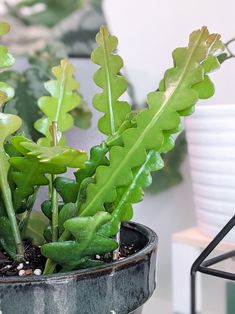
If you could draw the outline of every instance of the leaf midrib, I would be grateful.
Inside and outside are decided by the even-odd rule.
[[[107,49],[107,44],[105,38],[105,33],[104,35],[105,30],[103,28],[102,31],[102,36],[104,55],[105,55],[104,60],[104,64],[106,80],[108,92],[108,106],[110,118],[110,126],[111,134],[112,136],[115,132],[115,121],[113,109],[112,96],[112,90],[110,74],[109,57]]]
[[[63,101],[65,92],[66,81],[66,77],[65,73],[68,65],[68,62],[65,62],[67,63],[63,66],[62,67],[62,76],[60,82],[59,89],[58,104],[56,112],[55,121],[53,121],[58,123],[62,108]]]

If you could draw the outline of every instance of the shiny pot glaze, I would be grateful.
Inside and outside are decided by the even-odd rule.
[[[155,288],[156,252],[157,254],[157,235],[150,229],[142,225],[135,223],[126,223],[122,225],[121,234],[121,242],[128,246],[132,244],[140,251],[124,259],[100,267],[47,276],[14,277],[0,278],[0,310],[2,314],[100,314],[140,314],[142,305],[149,299]]]

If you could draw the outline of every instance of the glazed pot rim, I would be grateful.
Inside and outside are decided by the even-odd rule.
[[[143,249],[121,260],[112,262],[105,265],[100,266],[91,268],[77,270],[69,272],[53,274],[51,275],[45,275],[35,276],[37,275],[27,276],[23,277],[15,276],[4,277],[0,278],[0,284],[6,284],[17,283],[21,284],[28,283],[47,282],[69,280],[75,278],[87,277],[94,276],[99,276],[105,274],[114,272],[140,262],[146,260],[146,256],[156,249],[158,242],[158,236],[153,230],[146,226],[138,223],[132,222],[126,222],[122,224],[122,228],[132,229],[146,237],[148,241]]]

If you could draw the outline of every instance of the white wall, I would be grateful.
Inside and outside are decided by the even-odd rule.
[[[171,54],[172,50],[179,46],[186,46],[190,32],[203,26],[207,25],[210,31],[221,33],[224,42],[235,36],[235,0],[229,0],[222,1],[218,0],[199,0],[195,1],[189,0],[167,0],[163,1],[155,0],[104,0],[104,10],[109,27],[113,34],[117,35],[119,39],[119,51],[124,60],[127,71],[130,81],[134,84],[138,101],[142,102],[145,98],[146,93],[156,88],[166,68],[172,65]],[[220,73],[216,74],[215,80],[220,83],[217,87],[217,95],[213,102],[231,102],[235,101],[235,90],[234,86],[235,78],[235,61],[233,62],[228,62]],[[228,76],[228,70],[232,70]]]

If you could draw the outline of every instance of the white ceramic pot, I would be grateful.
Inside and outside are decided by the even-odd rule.
[[[222,228],[235,213],[235,104],[226,105],[225,103],[220,105],[200,105],[196,107],[195,114],[187,118],[185,123],[186,127],[186,134],[188,145],[192,178],[197,219],[199,226],[204,233],[210,235],[214,235],[219,232]],[[235,241],[235,230],[232,230],[226,238],[229,241]]]

